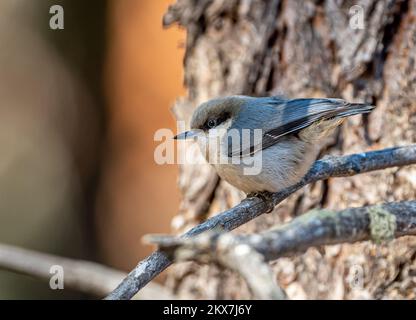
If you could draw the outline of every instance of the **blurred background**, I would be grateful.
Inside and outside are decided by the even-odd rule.
[[[155,143],[152,137],[158,128],[176,128],[170,109],[176,97],[184,94],[182,68],[184,31],[174,27],[167,30],[162,29],[162,15],[173,0],[61,0],[0,0],[0,9],[0,145],[0,242],[69,257],[97,261],[125,271],[130,269],[152,249],[141,244],[141,237],[147,233],[170,232],[170,219],[175,215],[179,201],[179,193],[176,187],[176,166],[158,166],[153,159]],[[51,291],[48,283],[0,270],[0,299],[23,298],[58,298],[81,297],[77,293],[66,290]],[[50,30],[50,7],[56,3],[64,8],[64,30]]]

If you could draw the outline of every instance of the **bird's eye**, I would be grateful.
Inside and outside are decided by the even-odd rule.
[[[218,122],[214,119],[209,119],[211,120],[208,120],[207,124],[208,128],[212,128],[216,127],[217,123]]]

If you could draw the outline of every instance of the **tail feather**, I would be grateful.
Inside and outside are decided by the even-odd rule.
[[[369,113],[376,107],[374,106],[362,103],[349,103],[344,111],[338,112],[335,117],[338,118],[342,118],[359,114],[364,114]]]
[[[315,123],[300,131],[299,135],[302,140],[315,143],[326,137],[332,133],[334,129],[340,125],[344,121],[346,117],[361,114],[369,113],[376,107],[371,105],[360,103],[349,103],[345,108],[345,110],[336,110],[333,115],[323,118]]]

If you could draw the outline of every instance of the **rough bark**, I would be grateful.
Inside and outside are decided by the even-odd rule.
[[[167,26],[176,22],[187,29],[185,68],[185,83],[189,91],[187,97],[178,100],[174,108],[177,119],[187,121],[193,109],[200,103],[215,96],[234,94],[263,95],[284,94],[290,97],[340,97],[354,101],[366,101],[378,106],[370,116],[350,118],[326,144],[325,153],[341,154],[415,143],[416,103],[416,1],[364,0],[355,2],[330,0],[315,1],[206,0],[202,1],[180,0],[170,8],[163,21]],[[273,266],[277,279],[290,298],[416,298],[416,286],[413,275],[416,267],[416,238],[405,237],[382,245],[376,245],[369,242],[327,246],[320,249],[310,249],[305,253],[296,257],[279,259]],[[313,184],[299,191],[277,207],[272,214],[261,216],[236,232],[259,232],[274,224],[285,221],[310,209],[322,207],[336,210],[388,201],[410,200],[415,198],[416,170],[414,166],[380,171],[339,180],[333,179]],[[214,170],[207,166],[181,166],[179,183],[183,196],[181,209],[174,221],[175,232],[180,232],[211,215],[235,205],[243,197],[239,192],[223,181],[218,182]],[[170,268],[167,284],[180,296],[196,298],[250,298],[250,293],[242,278],[220,271],[215,265],[201,266],[188,262]],[[361,6],[365,15],[364,29],[353,29],[350,25],[350,9],[353,4]],[[352,279],[359,278],[358,285]]]

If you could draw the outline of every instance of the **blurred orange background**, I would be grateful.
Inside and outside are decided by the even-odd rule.
[[[169,232],[170,220],[178,207],[178,191],[176,187],[176,166],[158,166],[153,159],[153,152],[156,144],[153,140],[154,132],[160,128],[176,128],[173,116],[169,110],[176,97],[184,93],[182,77],[182,61],[184,50],[179,47],[184,40],[184,31],[177,28],[162,29],[162,17],[172,1],[134,0],[112,1],[109,8],[110,18],[110,43],[107,59],[105,89],[109,105],[109,139],[110,151],[106,162],[105,177],[98,203],[97,218],[99,225],[99,238],[106,261],[119,268],[128,269],[152,249],[141,244],[141,237],[147,233]]]
[[[170,233],[170,220],[178,210],[179,194],[176,184],[177,165],[156,165],[153,156],[155,147],[154,132],[162,127],[176,131],[176,125],[170,109],[177,97],[184,94],[182,64],[184,51],[181,46],[185,39],[185,32],[176,27],[165,30],[162,26],[162,18],[172,0],[36,0],[0,0],[0,9],[0,122],[0,242],[66,257],[96,261],[127,271],[153,249],[141,243],[142,235],[150,233]],[[80,297],[79,293],[66,290],[52,291],[47,283],[0,269],[0,299],[23,298],[59,298]],[[64,30],[53,30],[49,26],[51,5],[61,5],[64,10]]]

